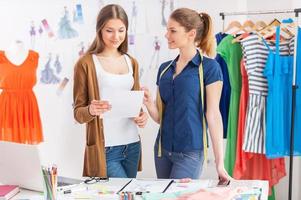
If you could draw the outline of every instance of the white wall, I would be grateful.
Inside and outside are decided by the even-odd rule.
[[[35,90],[38,100],[43,126],[45,141],[41,146],[41,154],[44,163],[56,163],[58,166],[62,175],[76,177],[81,175],[83,159],[84,143],[85,139],[84,126],[75,123],[72,113],[72,76],[74,64],[78,58],[79,45],[82,40],[86,48],[94,37],[95,29],[96,16],[101,6],[107,3],[118,3],[125,8],[131,22],[131,7],[133,0],[121,1],[122,0],[106,1],[91,0],[87,1],[80,0],[76,1],[66,0],[43,1],[35,0],[22,1],[18,0],[2,0],[0,3],[0,21],[1,27],[6,27],[1,30],[0,49],[5,49],[9,46],[11,42],[17,39],[22,40],[27,48],[33,48],[40,54],[39,65],[37,74],[38,80]],[[154,36],[158,36],[161,44],[161,49],[158,64],[175,56],[175,52],[168,51],[164,36],[165,28],[160,25],[161,19],[161,0],[151,1],[135,0],[138,10],[138,14],[136,33],[136,44],[130,47],[130,53],[134,55],[139,61],[140,67],[144,69],[145,73],[141,78],[142,85],[146,85],[155,92],[155,80],[158,66],[155,62],[151,63]],[[65,5],[70,13],[70,21],[72,16],[72,12],[78,2],[83,5],[84,25],[71,23],[71,26],[78,31],[79,37],[65,40],[61,40],[56,36],[50,39],[45,33],[45,29],[41,36],[37,33],[35,40],[35,46],[31,47],[29,34],[30,24],[32,20],[37,29],[41,24],[41,20],[45,18],[56,35],[59,27],[58,25],[63,14]],[[141,177],[155,177],[155,173],[153,159],[153,145],[155,137],[157,133],[158,126],[150,119],[147,128],[140,130],[143,146],[143,162],[144,170],[138,175]],[[69,78],[69,82],[60,97],[56,93],[59,84],[49,85],[42,84],[39,80],[46,63],[49,58],[49,54],[52,54],[52,65],[57,54],[60,55],[60,59],[63,66],[63,71],[57,76],[62,79],[65,77]],[[222,26],[222,22],[218,12],[215,7],[220,1],[201,1],[197,0],[187,1],[175,0],[175,7],[188,7],[207,12],[212,16],[216,30],[221,30]],[[224,4],[224,11],[234,11],[246,6],[237,0],[233,1],[229,4]],[[169,4],[166,4],[165,18],[170,14],[168,10]],[[144,51],[144,49],[149,49],[149,51]]]

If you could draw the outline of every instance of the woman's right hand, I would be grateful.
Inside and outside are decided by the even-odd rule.
[[[148,108],[150,108],[154,102],[153,101],[151,94],[148,88],[146,87],[141,87],[141,90],[144,91],[144,95],[143,104]]]
[[[111,106],[108,101],[96,100],[92,100],[90,105],[89,106],[89,113],[94,116],[98,116],[102,117],[102,114],[110,110],[111,108]]]

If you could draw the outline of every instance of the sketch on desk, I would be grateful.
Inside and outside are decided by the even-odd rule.
[[[170,184],[171,180],[146,180],[134,179],[121,191],[132,192],[157,192],[159,193],[164,191],[166,187]]]

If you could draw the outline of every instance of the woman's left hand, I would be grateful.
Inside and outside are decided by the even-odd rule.
[[[139,128],[144,128],[147,122],[148,116],[146,112],[142,111],[141,111],[139,115],[139,116],[134,118],[134,122],[138,125]]]

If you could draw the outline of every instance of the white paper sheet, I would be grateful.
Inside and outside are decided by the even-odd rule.
[[[111,110],[104,113],[103,116],[105,118],[125,118],[138,117],[142,106],[144,93],[143,91],[125,91],[103,90],[101,94],[102,94],[102,100],[107,100],[110,104],[112,106]]]
[[[211,185],[211,181],[209,180],[192,180],[191,182],[187,183],[180,183],[179,180],[176,180],[168,189],[166,192],[167,193],[171,193],[184,191],[196,191],[202,188],[209,188]],[[216,184],[215,185],[216,187]]]

